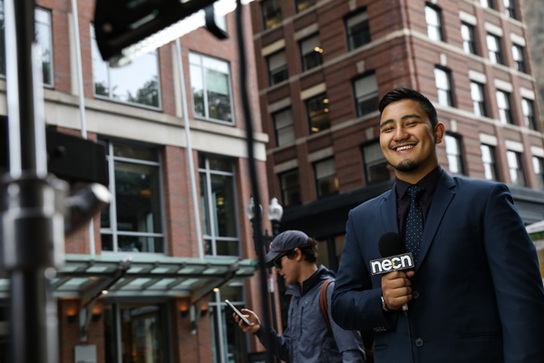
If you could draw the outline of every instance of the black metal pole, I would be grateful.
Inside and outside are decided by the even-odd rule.
[[[9,175],[4,175],[0,180],[0,215],[1,269],[8,271],[11,278],[9,330],[10,334],[9,361],[15,363],[52,363],[58,361],[58,341],[56,305],[52,296],[50,281],[55,272],[54,267],[60,263],[64,236],[64,223],[63,202],[67,189],[67,184],[47,174],[45,136],[45,123],[43,118],[37,117],[40,104],[36,105],[41,88],[37,87],[34,77],[42,77],[36,71],[33,46],[34,40],[34,12],[35,4],[33,0],[4,0],[4,13],[6,48],[6,77],[9,125]]]

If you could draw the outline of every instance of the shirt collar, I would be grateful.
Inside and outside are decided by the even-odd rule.
[[[435,190],[441,175],[442,171],[441,167],[439,165],[418,182],[415,184],[424,188],[426,193],[433,194],[434,190]],[[396,178],[396,188],[397,196],[399,199],[403,199],[409,187],[414,185],[400,179]]]

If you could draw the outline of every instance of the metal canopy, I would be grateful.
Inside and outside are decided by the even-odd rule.
[[[137,255],[125,256],[118,254],[95,255],[73,254],[66,254],[64,266],[58,270],[56,276],[52,281],[55,297],[78,297],[82,299],[82,305],[86,305],[92,300],[107,292],[107,297],[189,297],[192,304],[217,288],[232,280],[252,277],[257,267],[256,261],[247,259],[243,260],[235,257],[222,257],[188,258],[148,255]],[[0,279],[0,299],[9,299],[9,279]]]

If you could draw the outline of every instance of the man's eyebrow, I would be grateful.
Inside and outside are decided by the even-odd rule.
[[[405,120],[413,118],[417,118],[421,120],[423,119],[421,115],[417,114],[408,114],[401,117],[401,121],[405,121]],[[386,120],[381,123],[380,124],[380,128],[390,123],[393,123],[394,121],[393,119],[389,119],[387,120]]]

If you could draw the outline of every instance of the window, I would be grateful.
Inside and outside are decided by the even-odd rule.
[[[306,106],[310,129],[311,134],[330,128],[330,121],[328,116],[329,108],[329,101],[326,94],[322,94],[306,100]]]
[[[462,157],[462,151],[460,137],[455,135],[449,134],[445,135],[446,150],[449,166],[449,171],[453,174],[457,174],[464,175],[464,169]]]
[[[496,94],[499,113],[499,118],[502,123],[507,124],[513,124],[513,118],[511,109],[510,98],[510,94],[504,91],[497,90]]]
[[[488,8],[495,9],[495,0],[480,0],[481,6],[485,8]]]
[[[169,355],[168,331],[169,323],[168,319],[169,305],[165,303],[138,303],[133,302],[124,304],[114,303],[105,303],[103,312],[104,322],[105,362],[167,362],[173,360]]]
[[[165,253],[164,242],[161,196],[161,171],[159,154],[157,148],[113,141],[103,141],[106,145],[107,157],[110,173],[109,187],[114,199],[108,208],[102,211],[101,218],[102,251],[119,252],[132,252]]]
[[[298,170],[292,170],[287,172],[286,172],[279,175],[281,191],[282,195],[282,201],[284,206],[289,206],[301,204],[301,191],[299,178],[299,174]]]
[[[477,54],[476,39],[475,32],[475,28],[472,24],[462,23],[461,28],[461,33],[463,41],[463,48],[466,54]]]
[[[443,41],[444,39],[442,27],[441,17],[441,13],[440,9],[428,4],[425,7],[425,16],[427,24],[427,30],[429,38],[433,40],[439,41]]]
[[[276,146],[281,146],[293,143],[295,140],[292,112],[290,108],[276,112],[272,115],[274,122],[275,133],[276,141]]]
[[[536,156],[533,156],[532,159],[534,171],[536,175],[537,179],[538,187],[540,189],[544,189],[544,158]]]
[[[264,0],[261,2],[264,28],[269,29],[274,27],[281,23],[282,19],[280,0]]]
[[[53,87],[53,61],[52,30],[51,11],[42,8],[36,7],[35,10],[35,26],[36,42],[40,45],[41,49],[42,77],[43,86]],[[4,16],[4,2],[0,0],[0,74],[4,76],[6,75],[5,52],[5,39]]]
[[[209,300],[210,325],[212,345],[212,354],[213,358],[211,362],[218,363],[251,362],[252,360],[248,358],[248,352],[250,349],[246,335],[240,328],[234,319],[231,308],[227,306],[224,300],[227,299],[240,310],[246,306],[243,297],[245,292],[239,281],[226,286],[222,286],[220,290],[211,294]]]
[[[230,75],[229,70],[229,64],[224,61],[199,54],[191,52],[189,55],[191,84],[193,96],[193,102],[195,117],[200,117],[212,121],[221,121],[233,125]]]
[[[365,8],[365,10],[349,17],[346,20],[346,31],[348,39],[348,44],[350,51],[364,45],[370,43],[371,39],[369,25],[368,17],[367,13]]]
[[[302,11],[314,5],[315,5],[316,0],[296,0],[296,7],[297,13]]]
[[[316,67],[322,64],[322,56],[323,50],[320,45],[319,35],[317,34],[305,39],[300,42],[300,46],[302,61],[302,65],[303,71],[306,71]]]
[[[317,193],[319,198],[324,197],[338,193],[338,181],[335,168],[335,163],[333,157],[325,160],[314,163],[314,170],[316,183]]]
[[[103,61],[97,46],[94,31],[94,27],[91,27],[92,41],[92,64],[94,88],[95,95],[100,98],[140,105],[149,106],[155,108],[160,108],[159,62],[157,50],[147,53],[136,58],[127,66],[116,68],[110,67],[108,63]]]
[[[526,67],[525,59],[524,54],[524,47],[514,44],[512,47],[512,51],[513,59],[515,63],[515,66],[518,71],[526,73],[527,70]]]
[[[199,171],[201,198],[201,206],[206,255],[215,256],[240,256],[240,251],[238,231],[238,221],[236,211],[236,198],[234,180],[233,164],[230,159],[217,156],[212,156],[203,154],[199,154]]]
[[[373,73],[354,80],[354,90],[356,99],[357,111],[357,115],[360,116],[371,113],[378,110],[377,106],[379,101],[378,86],[376,81],[376,77],[374,73]]]
[[[363,160],[365,171],[365,177],[367,183],[371,183],[390,179],[390,174],[388,166],[388,163],[382,153],[379,141],[375,141],[370,144],[363,146]]]
[[[525,186],[525,179],[522,164],[521,153],[516,152],[508,150],[507,153],[507,159],[509,168],[510,176],[512,184],[516,185]]]
[[[271,86],[279,83],[284,81],[288,79],[288,75],[287,64],[286,60],[285,51],[281,51],[271,55],[267,57],[268,70],[269,74],[269,82]]]
[[[501,46],[500,43],[500,37],[491,34],[487,34],[487,43],[489,59],[490,59],[491,63],[498,64],[504,64],[504,63]]]
[[[497,174],[498,176],[497,168],[497,164],[495,154],[495,148],[492,146],[484,144],[481,144],[480,147],[482,154],[482,160],[484,168],[484,175],[486,180],[490,180],[497,181]]]
[[[515,4],[515,0],[503,0],[505,11],[506,16],[511,17],[509,18],[517,19],[517,13]]]
[[[439,67],[435,67],[434,71],[435,75],[435,83],[437,88],[438,98],[439,104],[443,106],[447,106],[454,107],[451,77],[450,71]]]
[[[537,130],[537,126],[535,117],[534,102],[531,100],[524,98],[522,100],[522,111],[524,116],[525,126],[534,130]]]
[[[484,85],[473,81],[472,80],[470,84],[471,90],[471,96],[473,103],[473,112],[478,116],[487,116],[487,112],[485,98],[484,89]]]

